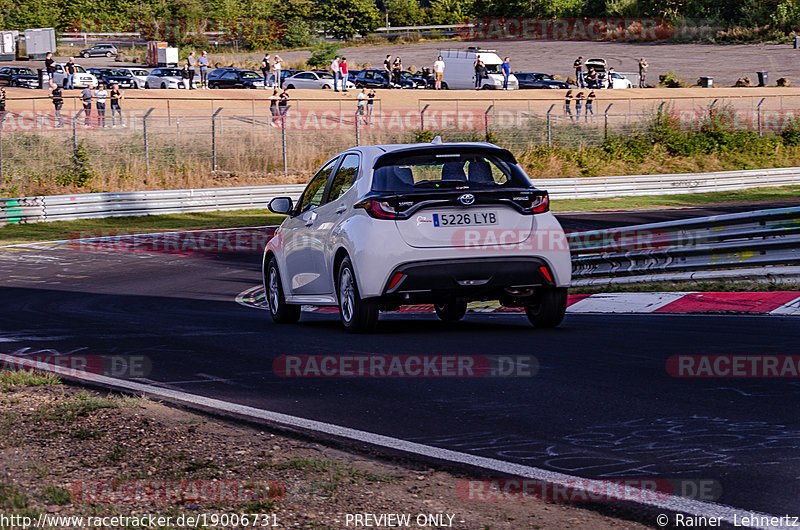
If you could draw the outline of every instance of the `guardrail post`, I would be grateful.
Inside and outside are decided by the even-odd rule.
[[[608,140],[608,115],[610,110],[613,106],[613,103],[610,103],[605,110],[604,115],[604,140]]]
[[[420,111],[420,131],[424,131],[425,126],[424,125],[424,115],[426,111],[429,107],[431,105],[427,104],[426,104],[424,108]]]
[[[484,117],[485,138],[488,143],[490,141],[489,132],[489,120],[490,114],[494,106],[494,104],[488,107],[485,112]]]
[[[761,111],[761,107],[764,102],[766,98],[761,98],[761,99],[757,106],[757,127],[759,136],[763,136],[763,124]]]
[[[555,104],[551,104],[548,110],[546,115],[547,139],[547,143],[548,147],[552,147],[552,136],[551,117],[551,113],[555,106]]]
[[[149,116],[155,109],[151,107],[145,114],[142,119],[143,125],[143,136],[145,156],[146,167],[146,171],[149,175],[150,169],[150,165],[149,144],[147,130],[147,119]]]
[[[211,128],[212,136],[212,171],[217,171],[217,161],[216,138],[216,119],[218,115],[224,108],[220,107],[213,113],[212,118]]]

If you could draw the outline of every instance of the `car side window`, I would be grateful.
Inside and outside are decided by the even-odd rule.
[[[236,72],[228,72],[221,77],[221,79],[230,80],[235,80],[237,79],[237,75]]]
[[[345,156],[334,177],[329,195],[329,202],[337,199],[343,195],[352,185],[358,173],[360,162],[359,156],[354,154],[349,154]]]
[[[336,163],[339,158],[335,158],[318,171],[316,175],[311,180],[304,192],[299,203],[297,212],[301,213],[317,207],[321,204],[327,182]]]

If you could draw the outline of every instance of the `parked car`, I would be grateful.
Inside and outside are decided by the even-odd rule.
[[[376,326],[379,310],[390,310],[405,304],[431,303],[442,321],[456,321],[463,317],[470,300],[499,300],[506,307],[522,307],[535,327],[556,327],[564,317],[571,274],[570,252],[562,228],[549,209],[548,192],[536,189],[510,152],[491,144],[472,142],[444,144],[437,138],[432,143],[360,146],[343,151],[326,162],[313,177],[296,203],[289,197],[274,198],[269,204],[270,211],[288,215],[264,250],[262,274],[270,314],[275,323],[296,323],[303,304],[339,307],[342,324],[350,332],[370,331]]]
[[[96,87],[98,83],[97,78],[92,74],[86,71],[82,66],[75,64],[75,74],[73,80],[73,88],[82,88],[86,87],[90,84],[92,84]],[[56,70],[52,77],[53,81],[58,85],[66,89],[68,82],[68,76],[64,63],[56,63]]]
[[[388,73],[382,69],[368,69],[360,71],[355,81],[356,88],[391,88],[394,86]],[[401,81],[400,88],[426,88],[427,82],[424,78],[417,76],[407,71],[401,72]]]
[[[134,88],[144,88],[146,80],[149,74],[149,71],[142,68],[118,68],[117,70],[123,74],[133,78],[134,84]]]
[[[481,80],[480,89],[502,89],[504,84],[504,77],[502,73],[502,59],[492,50],[484,50],[477,47],[468,47],[467,50],[442,50],[437,54],[442,56],[445,66],[442,83],[442,88],[457,89],[475,89],[475,70],[474,66],[475,60],[479,58],[485,65],[487,75]],[[510,74],[508,82],[508,89],[513,90],[518,89],[518,82],[514,74]]]
[[[118,55],[118,50],[115,45],[109,44],[96,44],[88,48],[80,51],[79,54],[81,57],[86,58],[100,56],[110,57]]]
[[[334,83],[334,77],[330,72],[324,71],[302,71],[283,80],[283,87],[291,89],[333,89]],[[346,89],[355,89],[356,87],[351,81],[346,81]]]
[[[514,74],[518,81],[520,89],[569,89],[570,85],[566,82],[557,80],[548,74],[536,72],[515,72]]]
[[[89,68],[87,71],[92,74],[97,78],[98,82],[102,82],[105,86],[109,87],[116,83],[121,88],[135,88],[134,78],[125,74],[117,69],[109,68]]]
[[[158,88],[162,89],[177,88],[175,89],[186,88],[182,76],[182,68],[156,68],[151,71],[145,81],[145,88]],[[197,81],[194,81],[193,86],[197,88]]]
[[[4,67],[0,69],[0,86],[20,87],[31,88],[39,88],[38,75],[28,68],[16,67]]]
[[[348,80],[351,82],[355,83],[355,80],[361,70],[357,70],[352,69],[348,70]]]
[[[264,89],[264,84],[263,77],[255,71],[237,68],[217,68],[209,73],[208,78],[208,84],[209,88],[253,88]]]

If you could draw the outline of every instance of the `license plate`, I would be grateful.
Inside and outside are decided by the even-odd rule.
[[[433,222],[435,227],[454,226],[475,226],[492,225],[497,224],[497,215],[493,212],[468,212],[466,213],[437,213],[433,214]]]

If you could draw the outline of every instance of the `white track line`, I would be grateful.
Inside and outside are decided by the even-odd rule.
[[[587,484],[590,488],[583,489],[589,494],[593,491],[615,491],[616,484],[599,480],[592,481],[579,477],[542,469],[430,446],[336,425],[232,403],[179,391],[93,374],[76,372],[67,368],[0,353],[0,361],[28,369],[36,369],[55,373],[66,378],[111,388],[155,397],[186,406],[217,412],[299,430],[318,433],[429,458],[472,466],[501,474],[533,479],[569,488],[580,489],[576,484]],[[670,512],[679,512],[701,517],[714,517],[732,525],[737,522],[740,527],[743,518],[752,517],[764,520],[776,516],[744,510],[715,503],[677,497],[663,499],[634,501],[636,504]],[[630,487],[626,489],[631,499],[652,497],[651,493]],[[760,529],[789,528],[782,526],[749,526]]]

